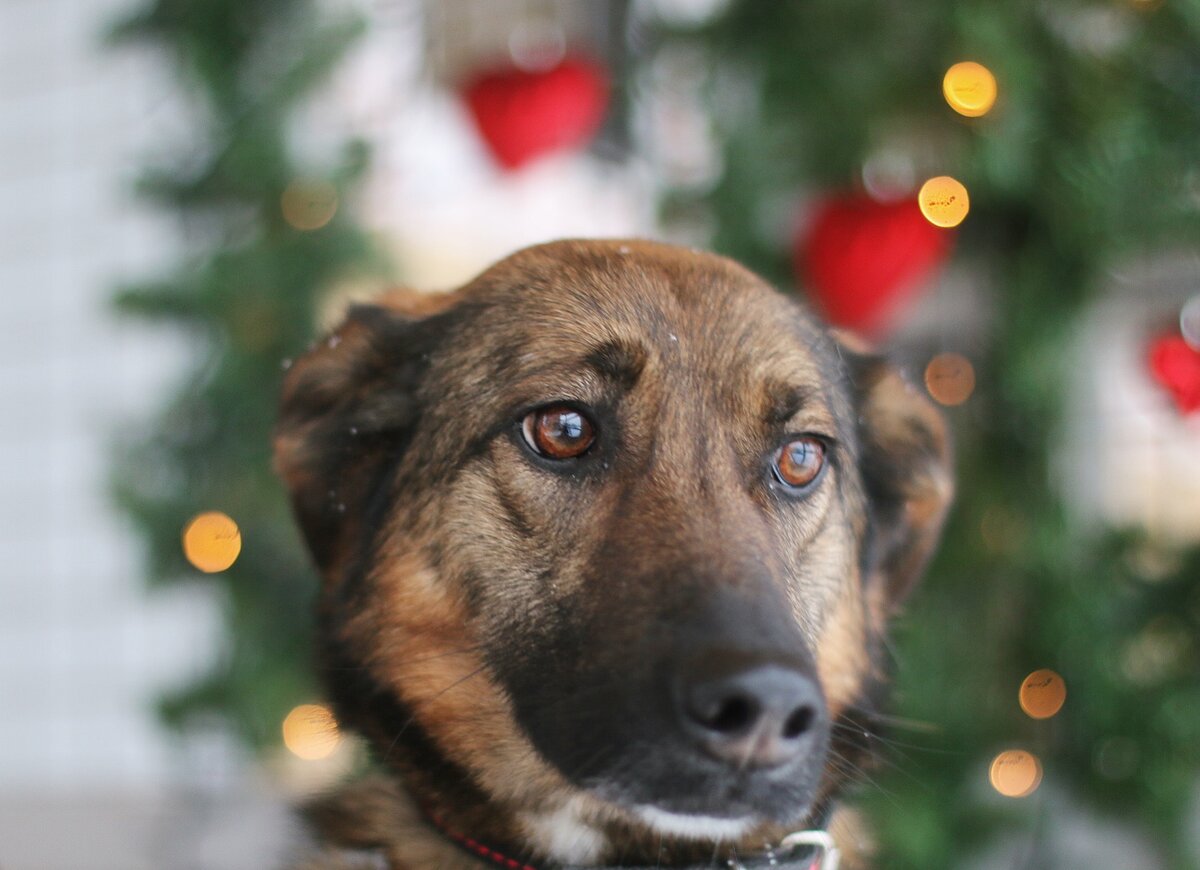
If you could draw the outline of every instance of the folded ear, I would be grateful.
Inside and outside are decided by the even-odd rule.
[[[868,502],[867,561],[870,573],[886,584],[887,598],[893,607],[901,603],[916,583],[937,542],[953,493],[951,450],[945,422],[937,408],[883,359],[843,348],[843,356],[848,362],[857,405],[860,447],[860,468]]]
[[[432,349],[437,345],[457,295],[395,292],[370,305],[352,306],[340,327],[293,363],[284,379],[280,412],[274,439],[275,469],[289,490],[295,515],[317,565],[328,580],[336,577],[355,543],[373,530],[360,527],[380,520],[371,509],[373,496],[388,484],[421,413],[420,386]]]

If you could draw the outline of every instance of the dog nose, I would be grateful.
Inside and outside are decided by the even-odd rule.
[[[679,714],[685,731],[711,755],[720,760],[742,767],[768,768],[781,766],[811,751],[817,734],[824,728],[825,706],[819,687],[810,676],[792,667],[772,662],[757,664],[730,672],[683,677],[678,694]]]

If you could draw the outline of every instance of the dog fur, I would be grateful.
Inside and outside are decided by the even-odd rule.
[[[322,677],[341,726],[359,732],[373,748],[380,772],[316,803],[309,813],[320,843],[301,866],[312,870],[357,866],[365,849],[387,868],[469,868],[482,866],[430,824],[429,817],[518,858],[541,863],[683,865],[710,861],[724,849],[756,849],[803,825],[831,802],[870,751],[863,733],[887,683],[884,637],[888,618],[913,586],[934,546],[951,493],[949,448],[939,412],[888,365],[822,328],[802,306],[728,258],[660,244],[631,241],[562,241],[519,251],[455,292],[432,295],[397,292],[352,310],[341,328],[294,364],[286,378],[275,448],[277,465],[322,578],[318,629]],[[828,750],[814,751],[811,789],[755,782],[728,799],[756,806],[775,793],[799,815],[705,822],[714,813],[634,808],[643,794],[670,794],[673,806],[719,806],[719,797],[685,794],[665,742],[642,752],[639,718],[655,697],[641,660],[668,660],[690,630],[723,632],[720,613],[792,637],[810,658],[832,726]],[[520,419],[533,408],[565,400],[594,410],[598,432],[595,450],[572,464],[542,462],[520,443]],[[785,498],[765,470],[780,436],[817,432],[829,441],[826,474],[810,495]],[[698,772],[701,793],[719,790]]]

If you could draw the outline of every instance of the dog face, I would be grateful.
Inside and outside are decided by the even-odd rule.
[[[321,630],[328,688],[343,723],[362,731],[417,792],[506,815],[543,854],[577,861],[582,853],[554,846],[564,812],[578,828],[732,839],[775,825],[797,825],[836,789],[842,768],[829,754],[852,751],[840,738],[839,722],[870,705],[881,679],[880,644],[887,616],[915,579],[933,544],[950,491],[942,420],[929,404],[884,365],[841,346],[793,302],[726,259],[648,242],[560,242],[518,252],[452,295],[395,296],[354,312],[332,338],[299,361],[288,374],[276,451],[303,530],[324,577]],[[589,861],[605,846],[599,832],[582,852]]]

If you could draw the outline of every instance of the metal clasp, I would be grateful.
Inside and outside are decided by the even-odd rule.
[[[784,837],[780,844],[780,849],[794,849],[804,846],[812,846],[818,849],[819,853],[810,870],[837,870],[840,862],[840,853],[833,839],[826,831],[820,830],[805,831],[795,832]]]

